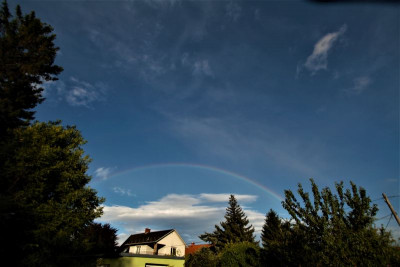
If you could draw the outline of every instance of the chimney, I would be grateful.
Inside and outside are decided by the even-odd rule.
[[[195,244],[195,242],[193,242],[192,241],[191,246],[194,246]]]
[[[147,234],[151,232],[151,229],[149,228],[145,228],[145,234]]]

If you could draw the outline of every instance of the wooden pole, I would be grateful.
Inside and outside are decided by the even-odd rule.
[[[392,206],[390,202],[385,193],[382,193],[382,195],[389,208],[394,216],[399,226],[400,226],[400,220]]]

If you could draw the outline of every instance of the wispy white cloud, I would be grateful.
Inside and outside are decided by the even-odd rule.
[[[125,195],[130,196],[134,196],[136,195],[132,193],[130,189],[127,189],[119,187],[113,187],[113,190],[114,192],[123,196]]]
[[[72,84],[71,88],[66,92],[66,100],[70,105],[75,106],[83,106],[87,107],[93,102],[97,101],[102,100],[106,90],[106,86],[102,83],[97,83],[93,85],[89,83],[78,79],[74,77],[71,77],[70,80]]]
[[[96,177],[102,179],[100,180],[105,180],[109,178],[109,176],[111,173],[113,169],[114,168],[99,167],[101,168],[97,168],[94,173]]]
[[[265,214],[261,213],[257,211],[248,209],[244,209],[247,217],[249,220],[249,221],[254,227],[256,235],[261,233],[265,220]]]
[[[57,97],[54,99],[50,99],[54,101],[58,101],[62,100],[65,90],[66,87],[64,82],[60,80],[56,80],[58,81],[43,81],[43,83],[39,86],[42,87],[44,89],[42,93],[44,97],[49,98],[54,94]]]
[[[328,63],[328,54],[331,49],[340,36],[341,36],[345,33],[347,29],[347,25],[345,23],[337,32],[329,33],[324,36],[315,44],[314,49],[311,55],[309,56],[303,66],[314,74],[318,71],[323,69],[327,69]]]
[[[235,117],[215,117],[201,118],[189,116],[183,117],[175,114],[170,116],[171,130],[183,140],[188,142],[197,153],[203,153],[242,162],[257,160],[261,162],[272,163],[276,166],[284,167],[300,173],[306,177],[314,177],[318,175],[318,168],[323,168],[324,164],[321,160],[322,154],[311,153],[315,145],[312,140],[306,143],[302,140],[281,128],[252,122]],[[303,148],[308,146],[308,150]]]
[[[193,75],[197,76],[201,75],[212,76],[213,74],[209,65],[209,64],[208,60],[197,60],[199,61],[195,61],[193,65]]]
[[[173,7],[177,3],[181,1],[179,0],[148,0],[143,1],[150,6],[154,8],[158,8]]]
[[[399,181],[399,179],[393,178],[392,178],[385,179],[385,182],[390,183],[398,183]]]
[[[234,21],[237,21],[241,16],[242,11],[242,7],[235,1],[230,1],[226,6],[226,15]]]
[[[138,7],[133,3],[126,3],[125,9],[130,12],[123,12],[106,23],[93,23],[95,13],[91,14],[89,22],[83,26],[95,48],[99,53],[109,55],[100,66],[112,71],[118,69],[120,74],[126,75],[131,79],[134,72],[134,79],[143,79],[151,88],[165,92],[175,91],[175,88],[182,86],[177,79],[169,79],[174,76],[195,75],[211,75],[213,69],[209,61],[200,59],[196,66],[192,65],[186,69],[180,69],[180,57],[186,44],[190,42],[198,42],[208,35],[209,22],[214,16],[215,11],[214,5],[208,4],[202,5],[196,14],[196,19],[188,19],[172,33],[175,37],[164,43],[169,23],[168,18],[171,12],[170,8],[175,9],[173,4],[175,0],[165,1],[150,0],[146,1],[149,5],[158,10],[159,16],[151,17],[144,16],[140,11],[142,7]],[[122,24],[117,28],[111,26],[117,23]],[[128,21],[132,23],[124,23]]]
[[[192,240],[197,240],[197,236],[207,231],[212,231],[215,224],[218,224],[223,218],[227,205],[227,197],[224,204],[216,205],[212,199],[214,197],[218,198],[217,194],[182,195],[176,194],[169,194],[156,201],[150,201],[137,207],[119,206],[104,206],[104,214],[99,220],[104,222],[115,223],[126,226],[124,232],[134,233],[141,229],[149,227],[154,230],[158,230],[174,228],[178,230],[180,234],[186,236]],[[256,229],[256,231],[260,231],[264,221],[265,215],[242,206],[251,223]],[[256,198],[256,196],[244,195],[235,195],[240,203],[242,199]],[[225,196],[229,196],[229,194],[221,194]]]
[[[261,13],[260,9],[256,8],[254,11],[254,20],[258,20],[257,21],[261,20]]]
[[[102,67],[111,69],[118,68],[128,72],[134,71],[140,74],[142,78],[148,81],[152,81],[165,73],[170,69],[171,63],[170,59],[162,52],[161,52],[153,47],[164,27],[160,23],[156,22],[148,26],[146,24],[146,30],[142,29],[144,26],[134,29],[140,32],[141,30],[146,31],[146,38],[138,40],[133,40],[123,32],[119,31],[115,32],[115,29],[106,26],[102,29],[94,27],[88,27],[87,30],[90,39],[96,47],[106,52],[114,55],[115,61],[106,63]]]
[[[345,91],[349,94],[352,95],[358,95],[364,92],[368,87],[371,84],[372,80],[367,76],[363,76],[353,79],[353,86]]]
[[[213,72],[210,66],[209,61],[208,59],[194,58],[189,55],[189,53],[185,52],[180,57],[180,63],[182,67],[188,69],[192,71],[192,75],[197,77],[202,76],[213,76]]]
[[[41,85],[44,89],[43,95],[51,101],[66,101],[69,105],[74,106],[80,106],[89,107],[92,103],[97,101],[101,101],[105,99],[105,95],[108,88],[107,85],[102,82],[97,82],[94,84],[84,81],[78,79],[74,77],[70,77],[70,79],[65,81],[60,80],[56,81],[51,81],[45,82]]]
[[[118,233],[117,236],[117,241],[118,245],[122,245],[122,244],[132,233],[129,234],[125,233]]]

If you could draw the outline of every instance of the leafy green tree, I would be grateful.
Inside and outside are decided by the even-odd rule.
[[[54,64],[55,57],[58,49],[54,44],[55,34],[52,33],[52,27],[42,22],[36,17],[34,11],[24,16],[18,4],[14,18],[9,11],[7,1],[3,1],[0,13],[0,126],[0,138],[3,137],[8,129],[13,129],[22,125],[27,125],[34,117],[34,113],[33,108],[44,100],[42,94],[43,88],[39,86],[45,81],[52,81],[57,80],[56,76],[62,71],[61,67]]]
[[[203,248],[193,254],[190,254],[186,255],[185,260],[185,266],[192,267],[216,267],[217,263],[217,257],[214,251],[213,251],[209,248]]]
[[[97,223],[93,222],[86,227],[81,237],[83,243],[85,243],[86,254],[90,257],[97,258],[97,257],[105,255],[105,256],[109,255],[113,256],[116,252],[118,246],[117,241],[117,230],[109,225],[111,224],[105,224]]]
[[[245,241],[245,242],[234,243],[230,243],[225,246],[223,250],[219,253],[217,266],[222,267],[228,266],[231,267],[253,267],[259,266],[259,260],[260,250],[259,246],[254,243],[249,242]]]
[[[290,190],[285,190],[285,200],[282,205],[289,213],[293,222],[285,231],[284,240],[287,251],[292,251],[291,255],[286,255],[288,262],[297,265],[320,265],[363,266],[397,264],[398,251],[393,249],[393,241],[390,234],[383,229],[376,229],[373,224],[378,209],[376,205],[372,204],[364,188],[358,187],[351,182],[351,188],[344,190],[342,182],[335,184],[337,194],[333,193],[327,186],[320,191],[314,180],[310,179],[312,187],[312,201],[309,193],[305,192],[301,184],[298,185],[298,192],[303,203],[302,205]],[[266,237],[275,237],[267,233]]]
[[[23,16],[20,6],[17,6],[15,16],[11,15],[5,0],[0,9],[0,189],[0,235],[2,239],[0,246],[0,253],[13,261],[14,266],[82,266],[94,263],[93,259],[86,255],[100,249],[109,249],[107,244],[110,240],[105,241],[104,246],[96,247],[93,242],[102,243],[100,239],[89,238],[88,234],[92,232],[93,220],[102,214],[102,210],[99,206],[104,200],[96,196],[96,191],[86,186],[91,178],[86,173],[90,159],[84,153],[82,146],[85,142],[80,133],[75,127],[64,127],[57,122],[30,124],[34,117],[33,108],[43,101],[41,84],[46,81],[54,81],[63,69],[53,63],[58,49],[54,44],[55,36],[51,27],[37,19],[34,12]],[[112,235],[113,230],[105,226],[103,230]]]
[[[221,226],[215,225],[215,229],[213,233],[206,233],[198,237],[203,240],[210,243],[218,250],[222,248],[229,243],[246,242],[244,241],[250,242],[256,244],[254,234],[254,228],[251,224],[250,226],[247,217],[238,203],[234,195],[231,195],[229,201],[229,205],[227,209],[226,208],[225,221],[220,223]]]
[[[96,196],[96,191],[86,186],[91,178],[86,173],[90,159],[84,153],[82,146],[85,142],[80,133],[75,127],[63,127],[58,122],[48,123],[35,123],[31,126],[16,128],[8,145],[13,148],[13,152],[1,166],[0,195],[0,216],[2,241],[0,247],[2,255],[8,255],[17,261],[16,266],[69,266],[79,265],[73,261],[79,260],[81,244],[81,235],[84,230],[93,220],[101,215],[103,210],[99,207],[103,199]]]

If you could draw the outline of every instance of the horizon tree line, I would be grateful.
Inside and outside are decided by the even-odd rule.
[[[285,200],[281,203],[288,212],[290,217],[286,219],[280,218],[272,208],[267,212],[261,234],[261,245],[255,240],[254,229],[233,194],[230,196],[223,222],[215,226],[215,230],[211,233],[205,233],[199,236],[200,239],[213,245],[209,248],[204,248],[192,255],[187,255],[187,266],[318,266],[398,266],[400,262],[400,249],[396,247],[390,231],[386,231],[384,227],[376,228],[374,222],[378,209],[377,205],[372,203],[364,188],[358,187],[350,181],[350,188],[344,189],[344,182],[335,183],[335,193],[328,186],[320,190],[314,180],[310,179],[312,195],[304,191],[303,187],[299,182],[297,192],[300,197],[299,201],[291,190],[285,190]]]

